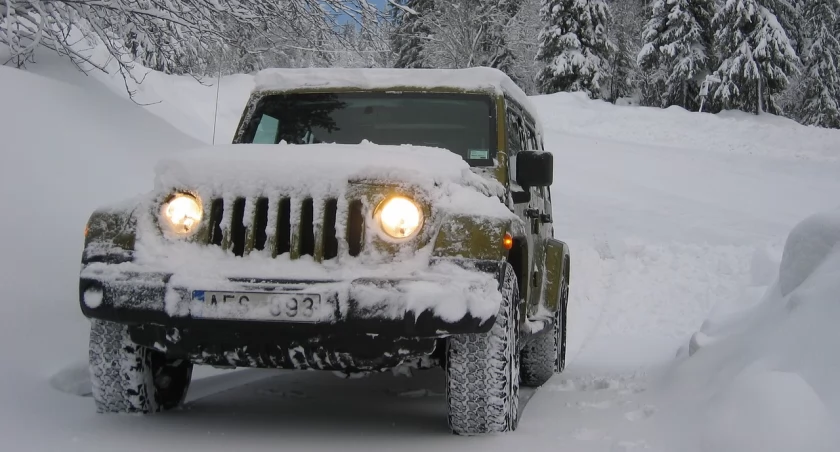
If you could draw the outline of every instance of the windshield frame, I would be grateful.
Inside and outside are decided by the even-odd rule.
[[[375,91],[353,90],[315,90],[311,91],[268,91],[254,95],[249,103],[249,110],[240,125],[239,130],[233,143],[240,144],[252,144],[257,132],[261,117],[257,114],[261,109],[263,103],[278,96],[296,96],[332,94],[339,96],[343,96],[363,98],[373,96],[399,96],[403,98],[460,100],[479,101],[486,103],[488,111],[489,132],[490,155],[488,159],[463,159],[472,167],[493,167],[497,166],[499,152],[503,152],[499,147],[497,112],[497,99],[494,95],[484,92],[447,92],[425,91],[379,90]],[[461,156],[459,153],[449,150],[454,154]]]

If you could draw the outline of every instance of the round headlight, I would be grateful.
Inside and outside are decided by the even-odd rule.
[[[423,214],[421,209],[416,203],[405,197],[395,197],[387,200],[380,205],[377,215],[381,229],[389,236],[394,238],[401,239],[409,237],[419,229],[423,221]]]
[[[174,233],[182,234],[189,234],[196,228],[202,219],[203,211],[200,200],[195,196],[184,193],[176,193],[166,202],[162,205],[162,215]]]

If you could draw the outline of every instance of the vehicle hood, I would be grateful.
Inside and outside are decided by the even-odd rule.
[[[308,145],[267,145],[245,144],[215,146],[189,150],[161,161],[156,168],[155,191],[187,190],[214,196],[233,194],[244,197],[272,196],[275,192],[293,196],[323,198],[342,198],[351,184],[367,184],[409,186],[423,190],[438,207],[469,214],[507,217],[511,213],[499,200],[505,197],[505,187],[496,180],[476,174],[460,156],[444,149],[406,145],[400,146],[382,146],[364,142],[358,145],[318,144]]]

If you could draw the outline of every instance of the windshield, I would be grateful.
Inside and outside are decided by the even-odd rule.
[[[294,144],[333,143],[344,144],[358,144],[364,140],[381,145],[418,145],[444,148],[460,155],[472,166],[492,166],[496,154],[495,123],[492,98],[484,95],[420,93],[366,93],[320,94],[309,93],[272,95],[260,100],[243,137],[244,143],[275,144],[283,141]]]

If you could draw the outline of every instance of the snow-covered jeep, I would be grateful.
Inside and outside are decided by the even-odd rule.
[[[153,412],[179,406],[188,390],[193,365],[329,370],[349,374],[380,371],[400,367],[444,367],[449,426],[458,434],[510,431],[517,427],[519,385],[541,385],[564,367],[570,257],[567,245],[553,239],[551,193],[553,157],[544,151],[540,125],[526,95],[503,73],[490,69],[440,70],[317,70],[266,70],[259,74],[232,144],[184,152],[159,163],[152,193],[94,212],[87,227],[80,282],[80,309],[91,319],[90,362],[95,403],[100,412]]]

